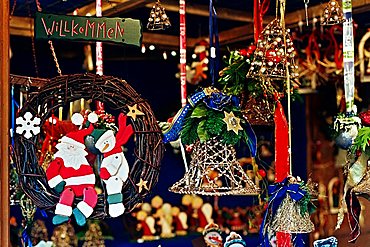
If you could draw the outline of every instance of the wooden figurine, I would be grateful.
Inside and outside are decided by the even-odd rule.
[[[173,221],[171,209],[172,208],[170,204],[168,203],[164,203],[161,209],[158,211],[159,215],[161,228],[161,232],[160,237],[163,238],[171,238],[175,236],[172,232],[172,221]]]
[[[142,231],[142,237],[137,240],[140,244],[141,243],[145,241],[149,241],[158,239],[158,236],[155,236],[156,231],[155,230],[155,221],[153,217],[152,216],[148,216],[147,212],[146,212],[142,210],[137,213],[137,219],[139,222],[137,226],[137,230]]]
[[[181,236],[183,236],[187,234],[188,225],[187,224],[187,214],[184,212],[180,212],[180,209],[177,207],[172,207],[171,211],[173,218],[173,223],[176,235]]]

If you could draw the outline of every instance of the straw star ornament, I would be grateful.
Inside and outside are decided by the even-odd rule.
[[[148,186],[147,185],[148,181],[146,181],[141,178],[140,177],[140,182],[136,184],[139,188],[139,193],[141,193],[143,189],[143,188],[147,190],[149,190]]]
[[[237,135],[239,130],[243,130],[243,129],[240,124],[240,118],[236,117],[235,116],[233,112],[227,113],[225,110],[224,113],[225,116],[223,120],[227,125],[227,131],[233,130]]]
[[[128,106],[129,110],[129,113],[128,111],[127,116],[130,116],[135,122],[137,117],[138,116],[142,116],[146,114],[144,113],[138,109],[137,108],[137,104],[136,104],[132,106]]]

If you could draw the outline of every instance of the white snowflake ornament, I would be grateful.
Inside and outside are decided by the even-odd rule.
[[[32,117],[34,116],[29,112],[26,112],[23,116],[16,118],[16,123],[18,126],[16,129],[16,133],[21,135],[23,134],[25,138],[29,139],[29,138],[40,133],[40,126],[39,126],[41,122],[40,118],[36,117]]]

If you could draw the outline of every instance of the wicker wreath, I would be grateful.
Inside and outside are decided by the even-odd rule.
[[[76,100],[82,99],[103,102],[107,108],[113,111],[125,114],[129,111],[128,106],[136,105],[145,115],[138,117],[135,121],[131,121],[134,131],[134,162],[130,164],[130,170],[128,178],[122,187],[123,203],[126,209],[125,213],[132,211],[138,203],[142,202],[144,198],[151,190],[158,180],[160,165],[164,150],[161,132],[150,106],[126,81],[110,76],[101,76],[93,74],[76,74],[55,77],[48,83],[35,92],[31,93],[28,101],[17,115],[22,116],[27,112],[41,119],[40,126],[51,116],[54,111]],[[37,145],[43,136],[39,134],[27,139],[22,135],[15,135],[14,161],[15,160],[21,188],[37,207],[52,212],[59,200],[59,194],[49,187],[45,172],[40,165],[37,156],[38,149]],[[98,195],[98,202],[90,218],[100,219],[107,216],[106,191]],[[148,182],[146,188],[139,192],[137,184],[141,179]],[[75,204],[79,202],[81,198],[75,198]]]

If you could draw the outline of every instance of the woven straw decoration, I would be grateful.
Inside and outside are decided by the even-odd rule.
[[[204,143],[197,142],[194,147],[189,170],[185,173],[184,177],[173,185],[169,190],[176,193],[185,194],[190,194],[213,195],[217,196],[226,195],[257,195],[259,191],[258,188],[246,174],[240,165],[236,158],[236,153],[234,147],[230,145],[223,144],[218,138],[214,137]]]
[[[314,225],[311,221],[308,212],[302,215],[299,204],[293,200],[291,198],[288,194],[284,199],[277,211],[277,212],[271,224],[271,229],[276,232],[299,233],[308,233],[314,231]]]

